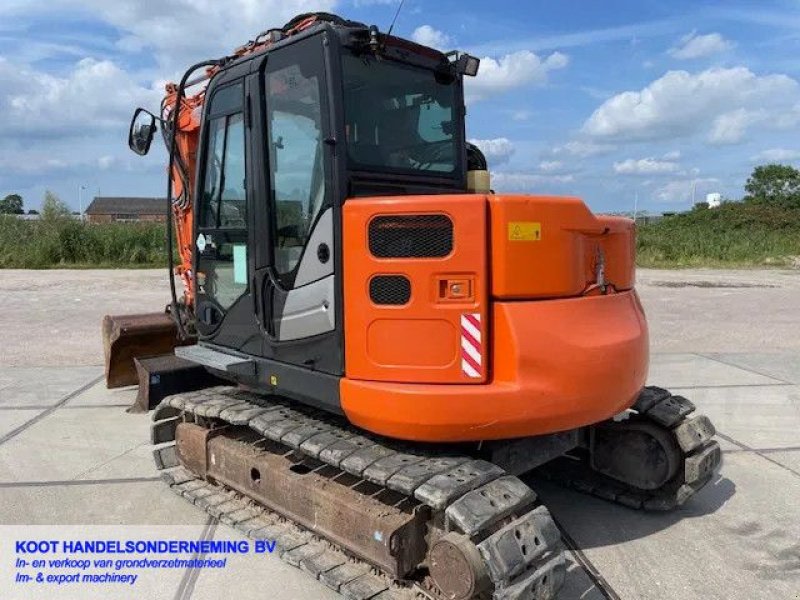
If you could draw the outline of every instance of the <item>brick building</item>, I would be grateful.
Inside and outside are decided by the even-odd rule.
[[[85,211],[86,219],[91,223],[124,222],[165,222],[167,213],[165,199],[159,198],[129,197],[95,197]]]

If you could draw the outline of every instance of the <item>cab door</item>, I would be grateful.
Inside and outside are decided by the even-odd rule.
[[[333,181],[335,151],[331,131],[323,36],[317,35],[296,42],[268,55],[261,67],[262,92],[259,106],[264,172],[264,195],[258,199],[256,221],[262,223],[268,233],[255,242],[259,245],[252,285],[255,292],[257,315],[264,337],[263,356],[318,372],[339,375],[343,372],[343,358],[339,299],[341,294],[338,244],[340,213]]]
[[[201,339],[213,339],[224,346],[241,347],[239,336],[231,336],[228,330],[241,306],[247,304],[245,298],[249,293],[247,260],[248,250],[248,198],[246,178],[246,137],[244,111],[244,81],[240,79],[212,87],[206,111],[203,133],[205,150],[201,173],[196,215],[195,238],[196,326]]]

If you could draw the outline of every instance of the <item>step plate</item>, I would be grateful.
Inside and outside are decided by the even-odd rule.
[[[195,345],[179,347],[175,348],[175,355],[186,360],[193,362],[218,371],[227,371],[233,368],[253,364],[253,361],[233,355],[195,344]]]

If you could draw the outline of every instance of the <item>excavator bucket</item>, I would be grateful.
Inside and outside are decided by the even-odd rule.
[[[114,388],[138,384],[138,377],[134,359],[152,357],[172,353],[175,347],[187,343],[180,340],[174,320],[169,314],[163,312],[131,315],[106,315],[103,320],[102,329],[105,359],[105,372],[107,388]]]

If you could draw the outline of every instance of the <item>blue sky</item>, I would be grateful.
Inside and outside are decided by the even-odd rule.
[[[578,195],[599,211],[631,210],[638,195],[639,209],[654,212],[689,208],[693,191],[698,201],[711,191],[737,199],[753,166],[766,162],[800,163],[800,0],[768,2],[626,1],[494,2],[406,0],[395,29],[398,34],[445,49],[464,49],[482,58],[481,73],[468,87],[468,135],[487,152],[497,191]],[[126,149],[127,122],[135,106],[157,107],[165,81],[177,78],[188,63],[224,54],[267,27],[280,25],[296,13],[326,9],[386,29],[398,0],[114,0],[4,0],[0,8],[0,196],[13,192],[23,194],[27,208],[38,208],[45,189],[51,189],[77,209],[79,187],[84,186],[84,203],[99,192],[104,195],[163,195],[165,154],[159,150],[142,159]]]

